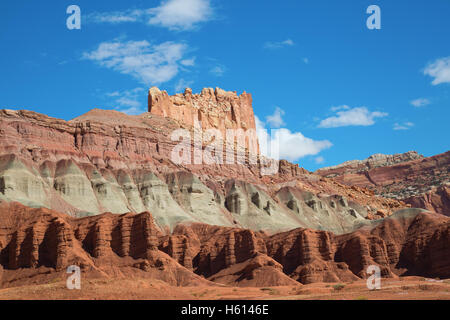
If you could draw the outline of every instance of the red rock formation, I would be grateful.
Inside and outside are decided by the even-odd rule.
[[[275,235],[266,240],[269,255],[284,266],[284,272],[303,283],[308,283],[320,281],[348,281],[360,277],[367,277],[366,270],[369,265],[379,265],[382,277],[394,277],[400,275],[412,275],[435,276],[446,278],[450,276],[450,251],[448,251],[450,219],[436,214],[420,213],[414,216],[402,215],[386,219],[372,229],[365,228],[349,234],[336,236],[330,233],[300,229]]]
[[[383,210],[389,214],[404,205],[396,201],[376,198],[362,190],[355,190],[331,180],[322,178],[284,160],[280,161],[279,173],[268,176],[262,176],[259,164],[195,164],[177,165],[171,159],[171,154],[176,143],[170,139],[170,133],[181,127],[172,119],[146,113],[139,116],[130,116],[119,112],[95,109],[69,122],[29,111],[0,110],[0,199],[11,201],[18,201],[26,205],[43,206],[72,215],[79,215],[87,212],[96,214],[104,212],[117,213],[151,211],[157,216],[158,212],[153,211],[150,205],[143,204],[151,198],[149,177],[153,175],[163,181],[172,173],[183,172],[189,175],[195,175],[215,193],[219,205],[226,197],[226,181],[233,179],[256,185],[262,185],[270,196],[274,196],[281,187],[288,185],[315,193],[338,194],[346,197],[351,195],[353,201],[363,206],[370,206],[377,210]],[[232,225],[233,218],[229,212],[223,212],[224,217]],[[184,217],[193,217],[187,212]]]
[[[24,277],[35,283],[42,279],[42,273],[56,275],[70,265],[79,265],[85,276],[94,273],[98,276],[142,276],[160,279],[174,285],[208,284],[201,276],[220,283],[242,286],[292,285],[298,283],[349,281],[367,277],[366,270],[369,265],[379,265],[383,277],[396,277],[400,275],[416,275],[445,278],[450,277],[450,218],[436,214],[407,210],[352,233],[343,235],[335,235],[329,232],[305,229],[301,228],[272,236],[247,230],[198,224],[178,226],[171,235],[163,235],[154,224],[150,213],[113,215],[108,213],[97,216],[76,219],[48,209],[32,209],[16,203],[0,203],[0,218],[3,223],[0,233],[0,261],[3,286],[17,285],[24,281]]]
[[[0,204],[0,218],[2,225],[0,232],[0,262],[3,272],[2,286],[9,286],[27,282],[27,278],[39,280],[43,271],[57,275],[59,271],[64,272],[69,265],[79,265],[84,275],[108,276],[132,276],[140,274],[165,281],[172,285],[184,285],[207,284],[209,283],[181,266],[169,256],[158,250],[158,243],[161,234],[153,223],[153,219],[149,213],[115,215],[108,213],[93,217],[75,219],[63,214],[43,208],[37,209],[32,209],[16,203],[4,203]],[[22,269],[31,270],[23,276]]]
[[[404,202],[409,203],[412,207],[423,208],[432,211],[441,213],[450,216],[450,188],[447,184],[436,188],[433,188],[429,191],[420,195],[414,196],[404,199]]]
[[[188,249],[192,248],[190,254],[193,258],[192,265],[195,272],[207,277],[216,273],[221,270],[237,263],[241,263],[252,257],[258,252],[265,253],[265,245],[263,240],[258,233],[249,230],[245,230],[234,228],[226,228],[201,224],[194,224],[190,226],[181,226],[175,230],[173,235],[169,238],[177,238],[183,235],[186,239],[186,246]]]
[[[235,92],[227,92],[219,88],[204,88],[200,94],[192,94],[192,89],[186,89],[184,94],[177,94],[173,96],[169,96],[166,91],[160,91],[158,88],[154,87],[149,90],[148,97],[148,111],[156,115],[173,119],[182,124],[192,127],[196,120],[200,122],[203,129],[218,129],[225,138],[227,129],[255,129],[255,120],[252,105],[252,99],[251,94],[245,92],[238,96]]]
[[[318,173],[325,176],[339,176],[343,174],[358,173],[379,167],[385,167],[410,161],[425,158],[414,151],[410,151],[405,153],[390,155],[379,154],[375,154],[363,160],[351,160],[335,166],[327,167],[317,170]]]
[[[79,265],[84,273],[97,276],[151,277],[176,285],[212,284],[203,278],[225,284],[247,286],[288,285],[321,281],[347,281],[366,276],[366,268],[373,264],[380,266],[383,276],[390,277],[406,274],[443,277],[449,277],[449,219],[439,215],[422,213],[402,214],[379,221],[368,221],[383,218],[406,206],[403,202],[374,195],[392,195],[407,199],[408,203],[443,212],[449,207],[449,190],[444,184],[448,179],[449,153],[424,159],[411,155],[388,158],[385,163],[376,157],[362,166],[339,167],[330,179],[325,171],[314,174],[284,160],[280,161],[278,174],[262,176],[259,164],[176,164],[170,159],[175,143],[170,136],[175,129],[192,126],[194,119],[201,120],[204,129],[215,128],[223,132],[227,129],[253,129],[255,125],[250,95],[207,89],[195,96],[188,89],[184,95],[170,96],[152,87],[149,93],[149,113],[132,117],[115,111],[94,110],[71,121],[64,121],[28,111],[0,110],[0,278],[4,287],[28,282],[49,282],[51,276],[63,272],[68,265]],[[328,232],[301,228],[273,235],[254,230],[277,232],[305,225],[342,233],[364,225],[359,231],[338,235]],[[50,208],[31,209],[10,201],[19,201],[25,204]],[[76,219],[69,215],[81,216],[104,212],[125,213],[117,214],[108,213]],[[269,229],[279,222],[285,223],[280,229]],[[223,227],[202,224],[197,221],[229,226]]]
[[[158,246],[158,236],[161,234],[153,223],[153,219],[149,213],[116,215],[108,213],[93,217],[79,219],[72,222],[74,226],[75,230],[76,239],[82,243],[83,249],[95,258],[99,258],[110,255],[113,253],[121,257],[129,256],[135,258],[147,258],[152,250],[156,250]]]
[[[228,285],[244,287],[246,286],[255,287],[286,286],[300,285],[298,282],[283,273],[283,269],[282,265],[266,255],[262,254],[255,254],[254,256],[243,262],[234,264],[221,270],[209,278],[212,281]]]
[[[369,161],[351,161],[338,166],[318,170],[316,173],[322,176],[332,178],[336,181],[351,186],[356,186],[368,188],[385,197],[392,198],[405,201],[414,207],[418,207],[438,212],[450,216],[450,201],[448,184],[450,183],[450,151],[445,153],[426,158],[420,157],[415,153],[408,153],[392,158],[395,160],[384,162],[380,161],[376,162],[376,165]]]

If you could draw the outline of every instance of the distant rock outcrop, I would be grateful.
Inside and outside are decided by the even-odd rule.
[[[372,155],[366,159],[362,160],[351,160],[335,166],[321,168],[316,171],[322,175],[330,177],[344,173],[357,173],[362,171],[366,171],[374,168],[381,167],[390,166],[396,164],[418,159],[424,159],[423,155],[418,154],[416,151],[410,151],[405,153],[390,155],[380,154],[376,154]]]
[[[363,161],[350,161],[334,167],[319,169],[316,173],[344,184],[351,186],[357,186],[367,188],[372,190],[377,194],[387,198],[391,198],[401,200],[413,206],[435,211],[450,216],[450,199],[449,195],[450,175],[450,150],[448,152],[430,157],[423,157],[414,152],[391,156],[375,157],[375,156]]]
[[[437,187],[432,187],[430,191],[414,196],[409,197],[404,199],[405,202],[409,204],[413,207],[422,208],[432,211],[441,213],[450,216],[450,182],[445,184]]]

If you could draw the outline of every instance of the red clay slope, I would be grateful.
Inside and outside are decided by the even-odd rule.
[[[163,235],[154,224],[150,213],[114,215],[108,213],[93,217],[75,218],[47,209],[31,209],[20,204],[2,202],[0,206],[0,218],[3,223],[0,233],[0,277],[2,287],[16,286],[33,283],[47,283],[54,276],[63,274],[67,266],[74,264],[80,266],[84,274],[95,277],[121,278],[145,277],[159,279],[175,286],[214,285],[212,281],[228,285],[247,286],[263,286],[290,285],[297,281],[302,283],[348,281],[366,277],[366,268],[372,264],[380,266],[383,277],[396,277],[400,275],[415,275],[446,278],[450,277],[450,218],[437,214],[408,209],[383,220],[374,221],[372,227],[365,227],[351,234],[338,235],[328,232],[300,228],[271,236],[262,233],[244,229],[212,226],[203,224],[181,225],[170,235]]]

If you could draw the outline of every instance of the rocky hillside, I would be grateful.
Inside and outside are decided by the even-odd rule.
[[[267,159],[258,155],[256,163],[251,161],[248,148],[234,148],[234,143],[221,142],[225,151],[244,158],[242,163],[178,163],[172,160],[173,151],[178,142],[171,137],[173,132],[183,128],[188,134],[198,134],[194,125],[198,119],[203,129],[217,129],[220,133],[230,129],[254,129],[254,118],[250,95],[208,88],[195,95],[189,90],[171,97],[164,91],[152,87],[149,92],[149,112],[136,116],[96,109],[67,122],[30,111],[0,110],[0,284],[4,287],[50,282],[65,273],[66,266],[80,265],[84,277],[109,278],[153,278],[174,286],[295,286],[301,283],[351,281],[366,277],[365,270],[372,263],[381,267],[383,277],[413,275],[450,278],[450,222],[448,217],[420,209],[412,209],[411,205],[445,213],[448,206],[448,190],[444,184],[448,179],[449,153],[425,159],[414,152],[393,156],[377,156],[312,173],[284,160],[276,162],[276,171],[270,175],[262,174]],[[207,145],[191,142],[186,144],[189,155],[203,152]]]
[[[277,232],[302,227],[342,233],[353,231],[355,227],[368,220],[383,217],[406,206],[402,202],[373,196],[372,192],[356,187],[348,187],[333,180],[320,177],[286,161],[279,161],[277,174],[261,175],[262,160],[252,164],[248,159],[242,164],[176,164],[170,158],[176,142],[171,139],[171,134],[180,127],[193,131],[192,124],[186,114],[190,110],[196,110],[195,115],[201,117],[203,126],[224,129],[254,126],[250,95],[206,89],[200,95],[193,95],[187,90],[184,95],[169,96],[153,87],[149,92],[149,107],[152,112],[132,117],[118,112],[95,109],[69,122],[29,111],[0,110],[0,199],[19,202],[30,207],[46,207],[78,217],[96,215],[104,212],[121,213],[150,211],[163,232],[171,232],[179,223],[194,222],[222,226],[247,228],[257,231]],[[174,119],[157,114],[177,109],[182,114]],[[204,148],[193,143],[189,147],[192,153]],[[217,123],[223,115],[226,121]],[[210,110],[221,110],[217,114]]]
[[[374,168],[380,167],[384,167],[393,165],[418,159],[424,159],[423,155],[419,155],[416,151],[410,151],[405,153],[390,155],[380,154],[376,154],[372,155],[366,159],[362,160],[351,160],[335,166],[320,168],[322,169],[317,170],[318,173],[325,172],[327,176],[331,177],[335,176],[339,176],[343,174],[364,172]]]
[[[401,200],[413,206],[441,213],[450,216],[450,150],[449,152],[426,158],[414,152],[389,156],[376,155],[361,161],[349,161],[337,166],[320,169],[316,173],[324,177],[332,178],[336,181],[351,186],[357,186],[367,188],[386,198]]]
[[[450,219],[441,215],[423,212],[418,209],[405,209],[384,220],[373,221],[364,228],[350,234],[336,235],[330,232],[300,228],[271,236],[267,234],[246,229],[198,224],[178,225],[172,234],[162,235],[149,212],[138,214],[129,213],[118,215],[107,213],[92,217],[76,218],[44,208],[32,209],[17,203],[0,203],[0,217],[2,224],[0,231],[0,283],[3,288],[33,283],[47,283],[64,273],[68,265],[79,265],[84,277],[147,278],[158,279],[174,286],[186,286],[222,284],[237,286],[276,286],[302,284],[317,282],[345,282],[367,277],[366,270],[369,265],[380,265],[382,277],[397,277],[401,275],[417,275],[429,277],[450,277],[450,253],[447,246],[450,241]]]

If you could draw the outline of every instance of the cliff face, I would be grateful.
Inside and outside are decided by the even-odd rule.
[[[148,97],[148,112],[164,117],[168,117],[188,126],[194,126],[194,121],[200,121],[202,129],[218,129],[225,138],[227,129],[255,129],[255,120],[252,105],[252,98],[251,94],[245,92],[238,96],[235,92],[227,92],[219,88],[204,88],[200,94],[193,94],[191,89],[186,89],[184,94],[177,94],[173,96],[169,96],[166,91],[160,91],[158,88],[154,87],[149,90]]]
[[[358,186],[371,189],[376,193],[384,197],[401,200],[413,206],[435,211],[450,216],[450,207],[448,187],[450,183],[450,152],[425,158],[414,152],[409,152],[405,154],[384,157],[383,161],[378,160],[374,162],[375,158],[382,159],[379,157],[374,157],[361,161],[350,161],[334,167],[320,169],[316,173],[347,185]]]
[[[0,286],[5,287],[22,285],[32,283],[48,283],[49,279],[54,279],[66,273],[66,268],[71,265],[79,266],[84,276],[103,277],[120,277],[135,276],[148,277],[164,281],[174,286],[208,284],[208,282],[181,266],[172,258],[158,249],[158,245],[161,233],[155,225],[152,217],[149,213],[116,215],[108,213],[93,217],[74,219],[65,214],[44,208],[32,209],[16,203],[0,203],[0,217],[2,224],[0,235]]]
[[[300,228],[271,236],[246,229],[223,227],[202,224],[180,225],[171,234],[163,235],[156,226],[150,213],[116,215],[108,213],[93,217],[75,218],[47,209],[32,209],[16,203],[0,203],[0,217],[3,224],[0,230],[0,286],[6,287],[29,283],[47,282],[61,273],[70,265],[79,265],[85,277],[126,277],[155,278],[176,286],[195,285],[212,285],[209,281],[238,286],[269,286],[305,284],[316,282],[345,282],[367,277],[366,271],[369,265],[379,265],[382,277],[396,277],[400,275],[417,275],[429,277],[450,277],[450,252],[447,247],[450,240],[450,219],[444,216],[413,209],[407,209],[384,220],[375,221],[363,229],[344,235],[336,235],[330,232]]]
[[[250,95],[207,89],[194,96],[188,89],[184,94],[171,97],[153,87],[148,95],[150,112],[134,117],[114,111],[93,110],[68,122],[29,111],[0,110],[0,277],[3,287],[30,283],[47,283],[69,265],[79,265],[85,275],[156,278],[173,285],[215,285],[210,281],[241,286],[293,285],[321,281],[351,281],[365,276],[366,267],[372,264],[380,266],[383,276],[390,277],[406,274],[449,278],[449,221],[448,217],[407,208],[404,202],[375,195],[416,190],[435,192],[427,186],[440,185],[448,176],[449,153],[423,159],[412,153],[405,156],[373,157],[365,162],[337,167],[330,176],[326,170],[314,174],[284,160],[279,162],[278,171],[269,176],[261,174],[261,162],[252,165],[246,157],[245,163],[179,164],[173,161],[172,152],[178,142],[171,139],[172,132],[183,127],[192,133],[192,121],[200,119],[203,129],[253,129],[254,121]],[[448,207],[448,189],[438,188],[439,201],[432,195],[421,198],[417,205],[436,210]],[[187,146],[190,154],[205,149],[192,143]]]
[[[305,170],[285,161],[280,161],[278,173],[270,176],[261,176],[259,164],[192,164],[180,165],[171,161],[171,153],[177,142],[171,140],[170,134],[181,126],[174,120],[147,113],[137,116],[130,116],[117,112],[97,109],[70,121],[55,119],[35,112],[0,110],[0,200],[17,201],[29,206],[49,208],[75,216],[97,215],[104,212],[121,213],[150,211],[155,219],[156,225],[166,232],[172,230],[177,224],[191,222],[240,227],[273,232],[301,227],[318,228],[340,233],[351,231],[368,218],[377,217],[377,212],[390,213],[405,206],[397,201],[377,198],[363,190],[353,189],[309,173]],[[347,198],[346,206],[333,205],[335,195]]]

